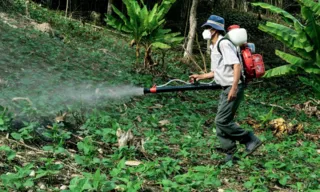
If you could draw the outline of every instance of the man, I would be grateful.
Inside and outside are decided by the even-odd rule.
[[[201,26],[206,28],[203,33],[203,38],[211,41],[210,50],[211,48],[211,72],[203,74],[195,74],[190,76],[191,81],[196,80],[196,81],[210,78],[214,78],[216,83],[222,85],[222,91],[220,97],[217,114],[215,120],[217,136],[221,144],[221,148],[226,154],[225,161],[236,160],[234,154],[236,151],[236,141],[238,141],[242,144],[245,144],[247,155],[253,153],[262,143],[254,134],[243,129],[237,124],[235,123],[233,119],[241,101],[244,97],[244,92],[245,84],[241,81],[242,77],[242,66],[237,55],[237,48],[228,40],[222,40],[223,36],[221,35],[225,34],[224,25],[224,19],[215,15],[211,15],[208,19],[206,23]],[[220,49],[221,53],[217,49],[218,44]]]

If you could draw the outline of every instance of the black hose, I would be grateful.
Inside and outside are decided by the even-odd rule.
[[[144,88],[144,94],[150,93],[154,93],[171,92],[183,91],[196,90],[213,90],[222,89],[221,85],[219,85],[214,83],[212,84],[194,84],[179,86],[168,86],[160,87]]]

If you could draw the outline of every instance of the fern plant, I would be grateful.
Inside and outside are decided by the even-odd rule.
[[[144,68],[149,68],[153,65],[153,61],[151,57],[152,47],[156,48],[165,49],[169,49],[173,45],[180,43],[183,39],[183,37],[179,37],[180,33],[174,33],[169,29],[164,29],[165,20],[164,17],[171,7],[176,0],[164,0],[160,5],[156,4],[154,6],[150,11],[142,0],[141,1],[141,6],[137,1],[127,0],[123,0],[127,10],[128,17],[119,10],[114,6],[112,7],[114,11],[120,19],[118,19],[112,16],[107,16],[106,22],[112,27],[118,30],[129,34],[132,38],[131,45],[136,45],[136,52],[137,62],[140,55],[140,50],[142,46],[145,52],[144,57]]]
[[[300,77],[300,80],[305,84],[312,86],[319,95],[320,93],[320,23],[319,19],[320,15],[320,4],[312,0],[297,0],[301,6],[301,14],[303,21],[301,22],[296,18],[282,9],[272,5],[264,3],[253,3],[251,4],[281,15],[286,24],[284,25],[272,22],[266,22],[266,24],[260,24],[259,29],[271,35],[283,43],[295,53],[295,55],[276,50],[276,55],[278,56],[288,63],[288,64],[268,70],[265,75],[265,77],[272,77],[296,73],[302,71],[308,74],[308,77]]]

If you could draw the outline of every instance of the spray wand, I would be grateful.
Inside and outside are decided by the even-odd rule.
[[[156,86],[155,84],[153,87],[149,88],[144,88],[144,94],[151,93],[173,92],[181,91],[198,90],[215,90],[223,88],[219,85],[213,82],[214,81],[207,83],[201,83],[197,81],[194,81],[194,83],[185,82],[185,81],[178,79],[174,79],[162,85]],[[184,84],[185,85],[175,86],[167,86],[173,82],[179,82]]]

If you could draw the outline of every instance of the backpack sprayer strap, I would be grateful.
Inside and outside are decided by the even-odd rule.
[[[224,37],[225,38],[223,38],[219,40],[217,45],[217,49],[221,56],[223,57],[222,53],[221,52],[220,45],[221,41],[226,40],[227,40],[233,44],[231,45],[234,45],[237,50],[237,56],[239,59],[240,63],[242,67],[240,78],[240,79],[244,85],[245,84],[246,84],[244,73],[244,67],[241,55],[240,50],[238,50],[236,45],[229,39]]]

